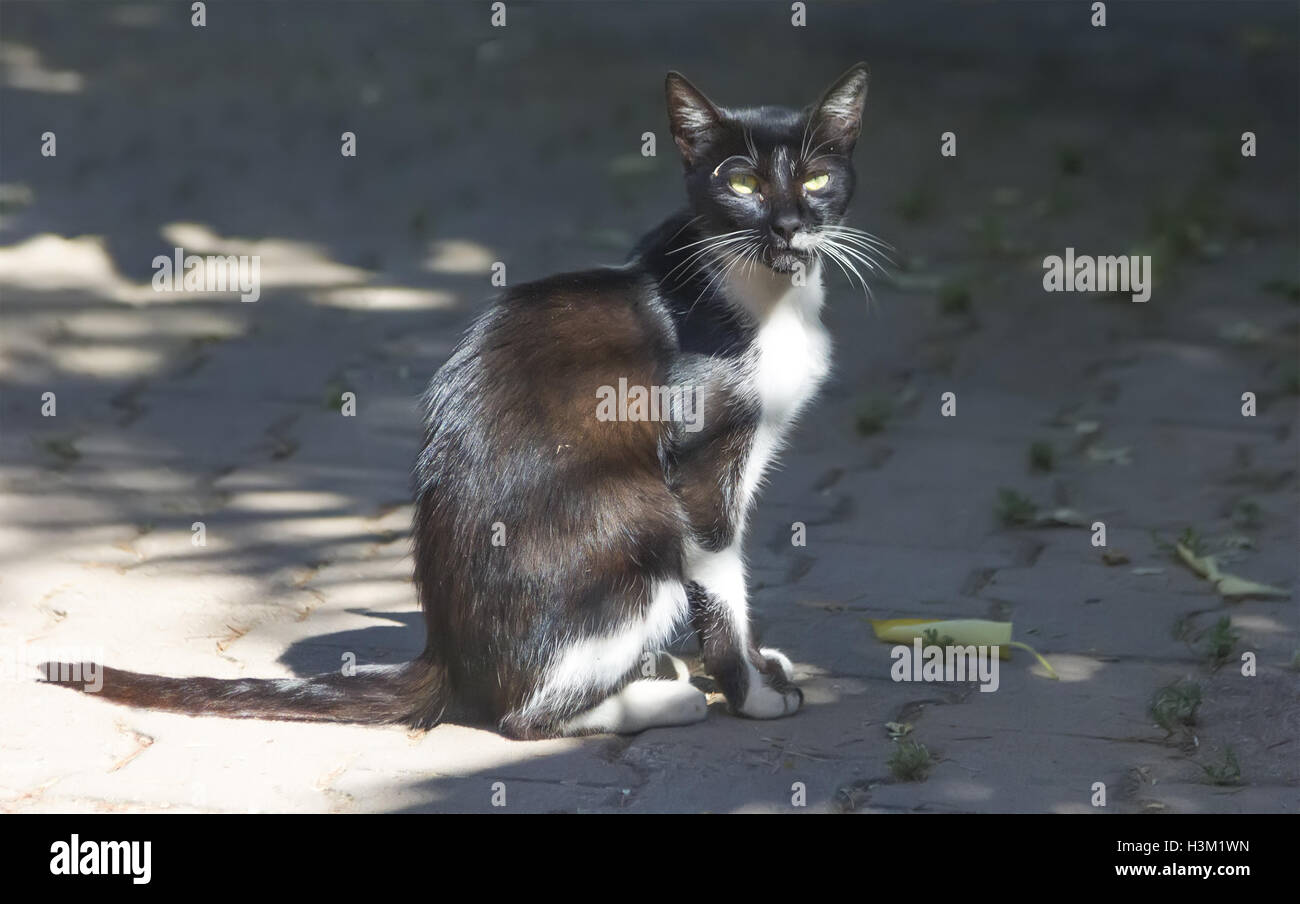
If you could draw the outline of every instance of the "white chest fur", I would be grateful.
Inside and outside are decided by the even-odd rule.
[[[793,285],[789,276],[765,271],[737,278],[728,286],[730,298],[744,306],[757,322],[758,330],[745,368],[747,388],[759,406],[759,422],[742,483],[742,508],[749,508],[766,471],[781,448],[791,424],[829,374],[831,342],[818,317],[825,297],[819,268],[809,273],[804,285]]]

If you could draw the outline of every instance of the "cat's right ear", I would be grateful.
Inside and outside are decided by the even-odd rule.
[[[665,87],[671,132],[685,163],[689,165],[697,161],[719,133],[722,121],[722,115],[714,104],[679,73],[670,70],[666,78]]]

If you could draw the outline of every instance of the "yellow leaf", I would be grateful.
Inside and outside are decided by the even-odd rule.
[[[1285,589],[1259,583],[1220,571],[1213,556],[1195,556],[1183,543],[1177,543],[1176,550],[1178,555],[1197,575],[1207,579],[1224,598],[1229,600],[1259,597],[1286,598],[1290,596],[1290,592]]]
[[[1011,647],[1023,649],[1035,656],[1052,678],[1059,677],[1049,663],[1036,651],[1026,644],[1012,640],[1013,623],[978,619],[940,620],[906,618],[886,620],[871,619],[874,633],[879,640],[895,643],[910,643],[919,638],[924,640],[926,633],[932,630],[940,638],[951,638],[954,645],[998,646],[1000,659],[1009,660]]]
[[[1220,594],[1227,599],[1242,599],[1250,597],[1265,597],[1286,598],[1290,596],[1289,590],[1255,582],[1222,572],[1215,586]]]
[[[918,638],[924,639],[927,632],[933,630],[940,638],[951,637],[954,644],[1001,645],[1011,641],[1012,624],[1008,622],[998,622],[974,619],[958,620],[910,619],[876,620],[872,619],[873,630],[879,640],[897,643],[909,643]]]
[[[1198,557],[1186,546],[1179,541],[1176,545],[1177,554],[1197,575],[1214,581],[1218,574],[1217,566],[1212,556]]]

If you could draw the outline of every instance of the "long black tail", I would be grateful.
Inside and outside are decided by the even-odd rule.
[[[429,728],[443,720],[447,710],[445,672],[439,664],[424,656],[401,665],[356,667],[355,674],[329,673],[296,679],[219,679],[207,677],[176,678],[121,670],[92,663],[46,662],[39,667],[46,681],[129,706],[195,715],[294,721],[337,722],[372,724],[402,724],[417,728]]]

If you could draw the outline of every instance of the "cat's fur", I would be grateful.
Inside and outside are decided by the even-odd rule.
[[[427,624],[427,648],[411,663],[301,679],[177,679],[104,668],[101,696],[120,703],[187,713],[256,718],[432,725],[444,720],[488,722],[516,739],[632,730],[704,719],[707,703],[675,658],[654,655],[691,626],[700,638],[703,663],[738,713],[759,719],[790,715],[802,705],[787,657],[758,647],[749,620],[742,550],[748,514],[766,469],[828,371],[830,342],[819,321],[824,260],[847,263],[852,243],[840,225],[855,184],[851,161],[867,87],[867,68],[860,63],[840,77],[819,103],[807,110],[718,108],[675,72],[666,83],[672,134],[684,162],[689,208],[646,235],[625,266],[562,274],[511,289],[474,324],[432,382],[425,399],[426,436],[415,467],[414,574]],[[601,420],[596,417],[599,388],[601,386],[692,386],[704,399],[702,430],[686,430],[681,420]],[[656,664],[658,680],[645,677],[648,663]]]

